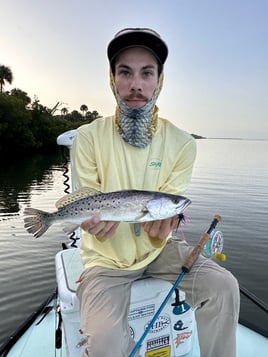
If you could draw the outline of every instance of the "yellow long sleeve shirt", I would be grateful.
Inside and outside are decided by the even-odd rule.
[[[160,191],[176,194],[183,194],[190,181],[196,153],[195,141],[191,135],[179,129],[165,119],[158,118],[157,129],[150,144],[144,149],[134,147],[126,143],[118,133],[113,117],[108,117],[95,120],[90,124],[83,125],[78,129],[72,148],[72,166],[76,188],[87,186],[103,192],[108,192],[126,189],[132,189]],[[132,224],[121,222],[113,237],[103,241],[83,231],[81,243],[81,255],[84,267],[101,266],[116,269],[125,269],[130,270],[139,269],[147,265],[157,257],[167,242],[162,240],[160,245],[155,246],[142,228],[140,236],[135,235]]]

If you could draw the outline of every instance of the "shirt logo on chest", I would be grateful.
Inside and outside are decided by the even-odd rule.
[[[149,163],[149,168],[156,170],[159,170],[161,167],[162,161],[159,159],[152,159]]]

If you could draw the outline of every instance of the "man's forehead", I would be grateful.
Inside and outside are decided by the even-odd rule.
[[[158,64],[157,60],[153,53],[149,50],[147,48],[139,47],[136,46],[131,48],[126,49],[119,53],[115,60],[115,64],[123,62],[126,63],[132,63],[143,62],[147,65],[157,66]]]

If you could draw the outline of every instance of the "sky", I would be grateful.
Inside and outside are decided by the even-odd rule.
[[[79,109],[85,103],[90,111],[97,110],[103,117],[114,113],[115,101],[109,85],[109,67],[106,53],[107,45],[116,32],[126,27],[150,27],[157,31],[168,45],[169,53],[164,72],[165,76],[163,89],[158,100],[159,114],[184,130],[207,137],[234,137],[256,139],[268,139],[268,0],[263,0],[111,0],[0,0],[1,21],[0,38],[0,64],[11,68],[14,78],[12,85],[6,85],[5,90],[18,88],[28,93],[33,100],[36,95],[42,105],[52,108],[58,101],[70,111]]]

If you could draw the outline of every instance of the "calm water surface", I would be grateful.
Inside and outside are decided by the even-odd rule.
[[[193,202],[186,211],[191,223],[184,229],[187,240],[194,244],[207,228],[215,214],[222,215],[222,222],[219,226],[224,235],[224,252],[227,256],[227,261],[221,264],[232,271],[242,285],[268,304],[267,214],[268,192],[268,163],[267,159],[268,141],[216,140],[198,140],[198,154],[191,184],[186,194]],[[54,210],[56,200],[64,194],[63,159],[59,157],[44,158],[34,157],[11,164],[1,164],[0,181],[0,343],[13,332],[20,323],[47,297],[55,290],[54,256],[61,248],[61,244],[69,241],[60,226],[53,226],[45,235],[37,240],[28,234],[23,227],[22,213],[24,208],[30,206],[50,211]],[[241,316],[262,328],[268,329],[268,315],[242,297]]]

